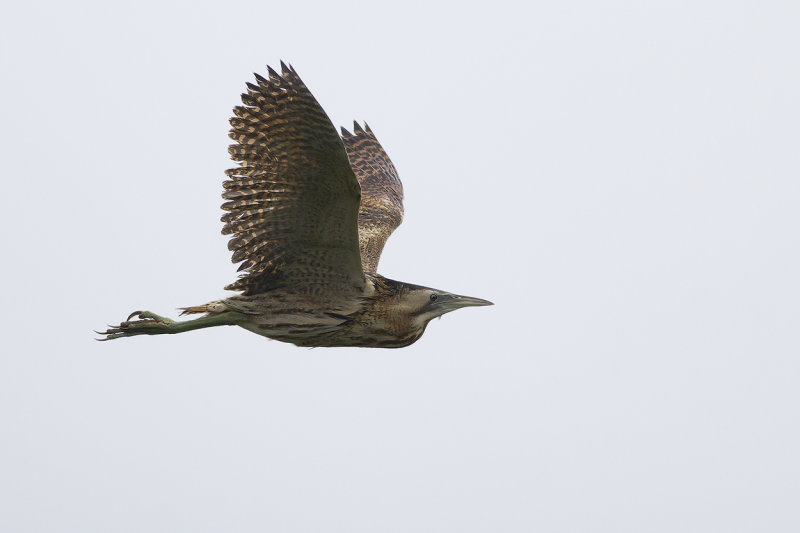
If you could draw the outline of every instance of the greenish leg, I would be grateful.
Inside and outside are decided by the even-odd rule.
[[[136,311],[129,316],[127,320],[123,322],[118,326],[112,326],[104,332],[95,332],[106,337],[97,340],[102,341],[139,335],[152,335],[181,333],[192,330],[225,325],[237,325],[244,319],[244,315],[231,310],[201,317],[196,319],[184,321],[177,321],[157,315],[149,311]],[[130,321],[134,317],[140,318],[137,320]]]

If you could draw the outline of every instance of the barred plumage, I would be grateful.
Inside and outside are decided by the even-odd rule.
[[[403,217],[403,188],[393,164],[366,122],[363,129],[354,121],[354,134],[341,127],[342,136],[351,165],[360,184],[362,193],[358,218],[359,242],[363,270],[367,272],[376,272],[382,250],[391,233],[401,224]]]
[[[348,292],[363,289],[364,281],[359,252],[357,218],[360,190],[341,140],[327,116],[294,70],[282,63],[282,75],[269,68],[269,78],[256,76],[258,84],[247,83],[248,91],[242,95],[243,106],[234,107],[230,136],[236,143],[228,148],[232,158],[240,162],[240,167],[227,171],[223,209],[229,212],[221,218],[224,223],[223,233],[235,235],[228,244],[235,262],[247,260],[241,279],[225,288],[255,294],[279,284],[295,286],[325,284],[330,290]]]
[[[268,78],[255,74],[256,83],[248,83],[240,106],[234,107],[231,123],[229,154],[240,166],[226,171],[222,209],[223,234],[232,235],[228,245],[234,263],[239,263],[240,278],[225,288],[243,294],[197,306],[183,308],[183,314],[206,314],[195,320],[176,322],[147,311],[136,311],[124,322],[103,332],[104,340],[144,334],[175,333],[219,325],[237,325],[267,337],[304,346],[352,346],[403,347],[419,339],[430,319],[461,307],[491,304],[486,301],[386,279],[376,273],[383,247],[403,218],[403,188],[395,168],[370,128],[354,123],[353,134],[342,128],[341,139],[326,114],[292,67],[281,62],[281,74],[268,67]]]

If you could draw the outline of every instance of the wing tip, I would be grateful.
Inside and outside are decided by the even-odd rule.
[[[279,83],[282,79],[282,77],[269,65],[267,65],[267,69],[271,83]]]
[[[376,139],[375,135],[370,127],[366,121],[363,121],[363,127],[357,120],[353,120],[353,133],[351,133],[345,128],[341,126],[341,130],[344,136],[349,137],[366,137]]]

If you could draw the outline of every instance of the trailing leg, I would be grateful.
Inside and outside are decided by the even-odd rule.
[[[112,326],[104,332],[96,332],[106,337],[97,340],[104,341],[124,337],[144,335],[174,334],[193,330],[224,325],[237,325],[246,317],[240,313],[233,311],[225,311],[204,316],[196,319],[184,321],[177,321],[157,315],[149,311],[137,311],[128,316],[127,320],[116,326]],[[135,316],[139,320],[130,320]]]

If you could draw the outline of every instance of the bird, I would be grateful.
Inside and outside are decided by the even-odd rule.
[[[395,167],[367,123],[354,122],[352,133],[341,127],[341,135],[292,66],[280,61],[280,73],[268,66],[266,76],[255,74],[255,83],[249,83],[231,119],[229,156],[239,165],[225,172],[222,234],[232,235],[228,245],[234,263],[240,263],[238,280],[224,288],[239,294],[200,305],[181,308],[181,315],[203,315],[190,320],[173,320],[148,311],[135,311],[119,324],[98,333],[103,341],[132,336],[170,334],[223,325],[235,325],[262,336],[304,347],[406,347],[419,339],[432,319],[460,308],[494,305],[489,301],[386,278],[376,272],[385,242],[403,219],[403,187]]]

